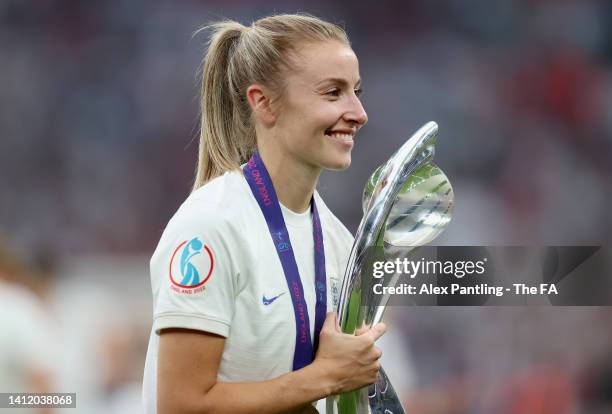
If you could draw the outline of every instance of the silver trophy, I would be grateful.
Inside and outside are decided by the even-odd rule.
[[[374,277],[364,271],[372,247],[379,247],[387,260],[393,260],[397,257],[409,255],[415,249],[430,242],[440,234],[450,222],[454,199],[453,191],[447,176],[432,162],[438,127],[435,122],[429,122],[423,126],[384,164],[372,174],[364,190],[363,205],[364,215],[359,226],[345,272],[337,311],[340,325],[344,332],[352,333],[357,327],[375,324],[381,321],[390,295],[377,295],[367,287],[372,285],[367,279]],[[342,414],[370,413],[375,414],[405,414],[400,401],[383,368],[381,368],[378,382],[368,387],[328,399],[327,412]],[[386,286],[394,286],[401,275],[395,274]]]

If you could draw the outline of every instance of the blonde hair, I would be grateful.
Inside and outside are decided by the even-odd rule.
[[[224,172],[236,169],[251,156],[256,147],[255,129],[246,95],[247,86],[257,83],[264,85],[281,97],[284,89],[283,71],[291,68],[291,54],[297,52],[298,43],[335,40],[350,46],[346,32],[339,26],[306,14],[280,14],[259,19],[247,27],[237,22],[228,20],[211,24],[199,30],[212,29],[208,50],[204,57],[200,96],[200,113],[201,119],[198,163],[193,191]]]

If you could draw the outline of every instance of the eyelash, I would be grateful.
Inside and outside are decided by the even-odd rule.
[[[328,95],[334,97],[338,97],[341,90],[336,88],[327,92],[326,95]],[[363,90],[360,88],[354,90],[355,95],[358,97],[363,93]]]

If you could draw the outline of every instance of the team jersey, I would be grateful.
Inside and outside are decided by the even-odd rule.
[[[283,270],[264,217],[241,171],[232,171],[214,179],[190,195],[169,222],[151,259],[150,266],[153,300],[153,323],[146,360],[143,385],[143,403],[147,414],[156,412],[156,385],[159,332],[165,328],[187,328],[216,334],[227,338],[218,372],[218,382],[261,381],[275,378],[292,371],[295,344],[296,326],[292,302]],[[314,195],[323,230],[327,287],[327,311],[335,310],[338,302],[342,279],[354,237],[331,212],[316,191]],[[314,247],[311,209],[300,215],[281,205],[302,283],[310,321],[311,337],[314,330],[316,296],[314,276]],[[321,400],[317,407],[322,414],[326,410]]]

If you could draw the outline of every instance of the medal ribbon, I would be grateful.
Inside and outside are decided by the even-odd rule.
[[[314,343],[311,339],[309,316],[304,296],[304,292],[295,257],[280,205],[269,174],[259,155],[256,151],[244,168],[244,174],[252,192],[266,220],[270,234],[282,266],[292,300],[296,325],[296,341],[293,364],[293,370],[297,370],[309,364],[313,361],[318,345],[318,339],[325,317],[327,309],[327,302],[325,261],[322,230],[320,219],[313,196],[311,203],[311,211],[313,222],[316,303],[315,312]]]

